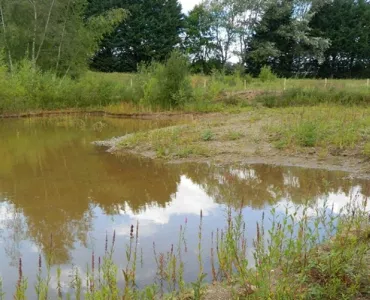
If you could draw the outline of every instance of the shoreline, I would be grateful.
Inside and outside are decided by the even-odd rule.
[[[370,159],[364,157],[358,150],[348,150],[338,155],[327,154],[321,158],[320,151],[323,150],[314,147],[297,149],[287,149],[283,150],[277,149],[264,135],[264,126],[270,122],[271,117],[260,116],[250,122],[255,116],[256,110],[248,112],[241,112],[233,114],[227,113],[174,112],[114,113],[101,110],[64,110],[62,111],[47,111],[10,114],[0,114],[0,119],[8,119],[78,115],[98,116],[112,118],[120,118],[150,120],[184,120],[194,124],[190,126],[199,126],[198,134],[204,128],[214,128],[233,127],[233,125],[229,126],[228,122],[234,123],[240,119],[251,119],[245,124],[237,124],[237,130],[242,131],[246,129],[250,131],[239,138],[230,140],[222,138],[212,139],[206,142],[200,140],[195,142],[205,148],[199,153],[191,153],[187,155],[158,155],[157,151],[151,147],[144,141],[133,147],[119,145],[128,138],[134,138],[136,134],[120,137],[115,137],[109,140],[93,142],[96,146],[106,147],[108,152],[115,154],[129,153],[151,159],[156,159],[168,164],[191,163],[212,163],[216,165],[251,164],[267,164],[281,166],[309,168],[348,172],[351,178],[370,179]],[[260,135],[261,141],[257,141],[255,136]],[[249,139],[253,139],[243,144],[239,143]],[[168,130],[168,126],[159,130]]]
[[[345,171],[353,178],[370,179],[370,159],[364,155],[360,147],[337,149],[331,146],[323,147],[293,147],[279,150],[271,139],[271,133],[267,127],[276,122],[276,116],[262,116],[256,119],[255,111],[246,113],[232,114],[221,114],[195,119],[184,125],[172,126],[140,133],[135,133],[120,137],[94,143],[95,145],[106,147],[109,153],[121,155],[127,153],[161,161],[168,164],[189,163],[212,163],[216,165],[251,164],[264,164],[319,169],[325,169],[331,171]]]
[[[107,117],[116,118],[139,119],[149,120],[166,119],[192,118],[200,116],[215,115],[220,113],[184,112],[179,111],[177,112],[146,112],[124,113],[116,113],[110,112],[103,110],[63,110],[60,111],[56,110],[47,111],[7,114],[0,114],[0,119],[14,119],[44,117],[64,116],[73,115],[85,115]]]

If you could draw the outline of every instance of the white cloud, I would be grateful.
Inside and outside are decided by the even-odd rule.
[[[183,11],[186,12],[190,11],[195,5],[201,2],[201,0],[180,0],[181,3],[183,8]]]
[[[326,196],[322,196],[317,199],[316,203],[313,207],[309,207],[306,212],[306,216],[312,217],[316,216],[317,210],[321,211],[324,209],[332,209],[334,214],[347,213],[347,209],[350,204],[352,208],[355,207],[361,207],[366,197],[361,194],[361,188],[358,186],[356,186],[351,189],[349,196],[342,192],[338,193],[330,193]],[[296,219],[300,219],[303,215],[304,207],[302,206],[295,206],[289,201],[285,199],[281,201],[275,206],[277,210],[284,214],[287,209],[289,215],[292,215],[296,213]],[[366,211],[370,211],[370,202],[367,202]]]
[[[218,206],[211,197],[209,197],[205,191],[199,186],[193,183],[190,179],[185,176],[182,176],[177,193],[171,197],[171,202],[164,208],[154,204],[148,205],[138,213],[135,214],[127,204],[121,212],[123,214],[128,215],[131,219],[135,219],[141,221],[150,221],[156,224],[161,224],[163,225],[169,223],[170,217],[173,215],[187,215],[191,214],[195,215],[199,215],[201,210],[203,211],[203,215],[205,216],[209,215],[212,211],[217,210]]]

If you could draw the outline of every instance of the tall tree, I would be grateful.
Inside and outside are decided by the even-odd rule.
[[[185,18],[185,26],[184,31],[185,35],[183,45],[185,52],[190,56],[193,72],[202,72],[208,74],[213,68],[217,67],[217,61],[212,59],[216,47],[215,40],[211,28],[213,21],[212,15],[205,7],[204,3],[203,3],[194,7]]]
[[[94,57],[91,65],[94,69],[110,72],[116,71],[123,72],[129,72],[136,71],[139,63],[148,63],[154,60],[159,61],[165,60],[168,56],[181,42],[180,34],[183,27],[183,16],[181,6],[177,0],[115,0],[109,1],[95,0],[91,0],[88,11],[91,16],[111,8],[123,8],[129,11],[129,17],[117,27],[113,33],[107,36],[101,44],[101,47]]]
[[[369,1],[363,0],[353,1],[355,0],[333,0],[322,7],[309,23],[316,35],[329,38],[331,41],[331,45],[325,52],[325,62],[318,68],[318,75],[322,77],[370,77],[370,5]]]
[[[190,12],[186,20],[185,35],[185,47],[195,60],[193,66],[207,68],[213,67],[220,68],[225,68],[227,63],[231,57],[239,57],[240,62],[244,63],[244,54],[258,21],[265,9],[269,0],[204,0]]]
[[[324,52],[329,47],[329,39],[322,37],[318,37],[313,35],[309,26],[309,21],[314,13],[314,9],[318,7],[315,2],[299,0],[285,0],[277,2],[272,2],[261,19],[251,40],[250,46],[246,53],[248,69],[251,73],[258,74],[263,65],[267,65],[271,66],[274,72],[281,76],[287,77],[295,75],[301,76],[306,75],[311,72],[307,67],[307,62],[314,60],[320,62]]]
[[[100,41],[104,35],[112,30],[118,22],[122,21],[125,15],[125,11],[121,9],[110,10],[90,18],[85,18],[85,11],[88,0],[50,0],[46,1],[32,0],[0,0],[0,16],[1,20],[0,35],[0,48],[5,49],[10,69],[12,69],[13,63],[28,58],[32,63],[33,68],[37,67],[46,70],[51,70],[61,74],[68,72],[75,74],[87,67],[88,60],[94,53],[98,47]]]

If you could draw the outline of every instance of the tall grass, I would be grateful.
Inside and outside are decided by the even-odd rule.
[[[0,114],[44,110],[53,110],[73,108],[93,108],[106,109],[112,112],[158,111],[169,110],[209,112],[230,110],[230,108],[242,108],[257,102],[269,107],[280,107],[310,105],[315,105],[323,103],[333,103],[341,105],[366,105],[370,103],[369,88],[364,81],[349,80],[345,81],[335,80],[326,81],[318,80],[279,79],[267,68],[263,68],[259,77],[254,78],[239,71],[227,76],[223,71],[214,71],[210,76],[190,75],[187,60],[179,52],[173,52],[165,63],[154,63],[149,66],[141,66],[137,74],[108,74],[88,72],[76,79],[69,76],[59,77],[51,72],[43,72],[34,69],[30,61],[24,60],[14,66],[12,75],[0,56]]]
[[[15,67],[14,71],[11,75],[4,65],[0,65],[0,113],[21,112],[32,110],[44,110],[74,108],[81,108],[97,106],[104,106],[121,101],[125,94],[125,87],[108,80],[94,76],[89,73],[78,79],[73,79],[69,77],[59,78],[52,73],[39,71],[33,69],[30,61],[24,60]]]
[[[370,296],[370,272],[369,268],[370,256],[370,233],[368,205],[367,200],[356,196],[349,205],[337,212],[325,204],[321,207],[298,206],[292,207],[273,207],[267,220],[264,214],[257,224],[255,235],[247,238],[242,206],[239,210],[228,209],[225,226],[214,231],[211,236],[211,276],[214,283],[220,282],[228,292],[225,299],[239,298],[260,299],[351,299]],[[74,290],[67,292],[61,290],[60,269],[57,269],[57,299],[203,299],[209,290],[216,288],[205,284],[206,275],[204,271],[203,250],[203,216],[201,211],[198,235],[198,249],[193,249],[198,253],[199,273],[195,282],[189,283],[184,282],[184,257],[188,250],[185,236],[187,221],[180,226],[178,244],[172,244],[167,252],[158,253],[153,242],[153,254],[158,267],[152,284],[139,290],[136,284],[136,275],[137,265],[140,261],[139,236],[139,223],[130,227],[130,239],[126,247],[126,266],[120,270],[113,260],[116,236],[114,232],[110,243],[107,234],[104,255],[98,257],[93,253],[84,278],[78,269],[73,269],[70,285]],[[35,293],[38,299],[47,299],[50,282],[49,270],[43,278],[40,255]],[[23,261],[19,259],[19,277],[15,287],[14,299],[24,299],[28,288],[27,280],[22,273]],[[52,264],[52,237],[50,247],[46,264]],[[124,287],[119,287],[118,277],[123,275]],[[253,252],[254,260],[248,260],[247,251]],[[0,297],[10,296],[3,293],[0,280]]]
[[[270,134],[270,140],[279,148],[310,147],[319,147],[330,150],[334,154],[339,154],[346,150],[364,149],[362,150],[367,153],[366,144],[370,142],[369,127],[370,119],[367,113],[367,109],[360,109],[357,107],[348,107],[328,105],[319,105],[316,107],[297,107],[287,108],[282,111],[278,109],[271,110],[272,115],[277,116],[275,121],[265,127]]]
[[[267,107],[278,107],[301,106],[313,106],[321,104],[334,104],[350,106],[356,105],[365,106],[370,105],[370,89],[366,87],[359,87],[355,89],[344,89],[333,87],[327,89],[319,88],[295,88],[289,89],[283,92],[282,91],[269,93],[257,97],[256,101]]]
[[[197,82],[193,82],[188,70],[187,59],[175,51],[164,64],[154,63],[149,66],[142,66],[137,74],[113,74],[109,75],[100,73],[87,72],[79,78],[72,78],[68,76],[58,77],[51,72],[43,72],[34,69],[30,61],[24,60],[15,66],[12,74],[9,73],[6,65],[0,58],[0,114],[5,113],[22,112],[40,110],[50,110],[74,108],[103,108],[128,103],[137,109],[153,110],[166,110],[181,109],[192,103],[201,103],[204,108],[209,101],[215,100],[224,90],[242,85],[242,81],[236,76],[214,76],[210,79],[202,80],[202,86],[197,86]]]

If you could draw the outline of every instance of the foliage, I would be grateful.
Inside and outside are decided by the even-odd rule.
[[[200,73],[209,74],[213,68],[220,68],[216,60],[212,59],[212,54],[216,46],[214,42],[214,37],[211,28],[213,20],[213,17],[206,7],[204,3],[194,6],[185,19],[185,26],[184,30],[185,34],[185,38],[183,44],[186,53],[190,56],[192,64],[191,65],[192,71],[196,73]]]
[[[335,77],[336,78],[366,78],[370,77],[370,46],[369,42],[370,36],[370,5],[368,1],[362,0],[358,1],[348,0],[335,0],[326,3],[314,16],[310,22],[310,25],[316,35],[330,39],[330,46],[325,52],[323,64],[317,66],[313,65],[316,69],[319,76],[323,78]]]
[[[205,141],[211,141],[214,137],[214,133],[209,129],[204,131],[203,131],[201,135],[202,140]]]
[[[87,16],[95,16],[113,8],[121,8],[130,12],[128,18],[121,22],[112,34],[106,35],[100,47],[92,61],[91,67],[96,70],[107,72],[130,72],[137,71],[138,65],[143,63],[148,64],[155,62],[163,62],[167,59],[169,55],[181,41],[179,34],[183,26],[183,16],[181,12],[181,6],[177,0],[142,0],[138,1],[126,0],[103,1],[99,0],[90,0],[87,12]]]
[[[68,74],[77,75],[87,68],[88,60],[99,47],[99,43],[103,36],[113,30],[117,24],[123,20],[126,15],[125,11],[121,9],[115,9],[107,10],[98,15],[85,19],[85,12],[87,0],[61,0],[55,1],[18,0],[14,1],[1,1],[0,6],[1,23],[0,32],[0,48],[5,49],[7,64],[11,72],[15,64],[25,59],[31,60],[33,69],[39,68],[44,71],[49,71],[61,75]]]
[[[43,72],[37,68],[35,71],[30,60],[24,60],[14,65],[14,69],[12,74],[9,73],[4,63],[0,67],[0,83],[2,87],[0,90],[0,113],[23,112],[31,110],[43,110],[73,108],[82,108],[104,106],[118,102],[125,93],[126,88],[111,81],[100,78],[91,73],[87,73],[78,79],[73,80],[69,77],[60,78],[50,72]]]
[[[319,106],[310,109],[304,108],[294,108],[290,109],[291,114],[287,114],[283,119],[276,123],[270,125],[266,128],[270,135],[270,139],[279,148],[287,148],[294,149],[298,147],[315,147],[329,150],[334,155],[340,155],[344,150],[359,149],[363,149],[363,153],[366,155],[370,138],[368,131],[370,120],[368,116],[363,116],[361,109],[345,108],[342,106]],[[293,114],[297,115],[294,118]]]
[[[233,141],[241,139],[244,136],[243,133],[236,131],[229,131],[226,136],[225,136],[227,140],[233,140]]]
[[[144,88],[144,94],[143,103],[152,107],[159,107],[163,109],[169,109],[184,105],[184,104],[192,99],[192,90],[190,84],[190,78],[188,72],[188,63],[186,58],[179,52],[175,51],[164,64],[155,63],[148,68],[144,68],[144,72],[148,72],[148,79],[145,83]]]
[[[357,88],[356,90],[345,89],[333,87],[334,88],[324,89],[315,87],[311,88],[303,88],[295,88],[289,89],[281,93],[266,93],[256,98],[255,100],[267,107],[277,107],[300,106],[313,106],[321,104],[335,104],[349,106],[357,105],[362,106],[367,106],[370,102],[370,95],[367,88]]]
[[[268,1],[248,0],[207,0],[194,7],[186,18],[185,29],[185,40],[184,44],[185,52],[191,54],[193,70],[196,72],[203,72],[207,74],[214,68],[220,70],[226,68],[229,60],[232,56],[238,56],[241,62],[245,62],[244,53],[251,34],[254,30],[258,19],[261,15]]]
[[[299,1],[289,0],[284,0],[280,2],[271,2],[258,25],[256,31],[251,40],[250,46],[246,52],[248,67],[248,71],[254,74],[258,74],[263,65],[270,65],[274,72],[283,77],[290,77],[294,75],[305,75],[305,62],[313,57],[319,63],[324,51],[329,47],[329,40],[323,37],[312,36],[309,21],[317,7],[312,5],[310,9],[305,9],[305,5]]]
[[[272,81],[278,78],[277,77],[272,71],[270,66],[263,66],[261,69],[261,70],[258,77],[262,82],[271,81]]]

